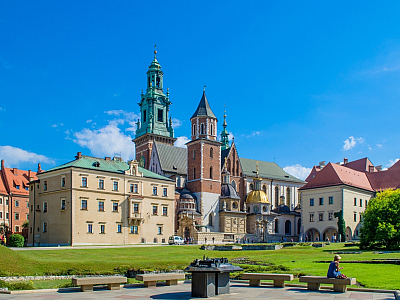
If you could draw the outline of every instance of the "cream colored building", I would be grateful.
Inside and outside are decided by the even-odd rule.
[[[168,237],[174,234],[174,203],[175,183],[171,180],[140,167],[136,161],[125,162],[118,158],[108,158],[102,159],[78,154],[76,160],[38,174],[38,180],[30,182],[30,216],[28,246],[80,245],[98,245],[152,243],[168,243]]]

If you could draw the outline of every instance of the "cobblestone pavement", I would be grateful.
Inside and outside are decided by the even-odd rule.
[[[76,290],[44,292],[37,292],[25,294],[0,294],[0,300],[5,299],[106,299],[191,299],[191,286],[189,282],[172,286],[158,285],[157,287],[147,288],[140,286],[129,287],[118,290],[96,289],[92,292],[81,292]],[[389,293],[379,293],[359,292],[349,291],[345,293],[337,293],[328,290],[314,291],[310,291],[305,288],[290,287],[280,288],[276,288],[268,286],[254,287],[250,287],[244,284],[231,283],[231,293],[226,295],[221,295],[210,298],[214,300],[221,299],[239,299],[243,300],[260,299],[294,299],[299,300],[303,299],[312,300],[338,300],[342,299],[353,300],[359,299],[386,300],[391,300],[395,299],[394,295]]]

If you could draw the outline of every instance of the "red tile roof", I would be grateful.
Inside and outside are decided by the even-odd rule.
[[[18,195],[29,195],[29,191],[24,188],[28,186],[29,180],[29,175],[35,180],[37,179],[36,174],[36,172],[29,171],[16,169],[17,168],[3,168],[2,172],[4,181],[5,181],[4,184],[10,194],[11,193]],[[19,189],[16,188],[16,186],[19,186]]]
[[[313,178],[314,178],[317,173],[322,170],[320,166],[313,166],[313,167],[310,173],[306,179],[304,180],[307,182],[308,182]]]
[[[400,161],[398,161],[391,167],[387,170],[384,171],[367,173],[368,178],[373,188],[377,191],[381,191],[387,189],[399,189],[400,187]]]
[[[368,172],[370,171],[370,167],[373,167],[374,172],[378,171],[377,170],[372,163],[367,157],[360,159],[350,162],[349,162],[346,164],[344,166],[352,169],[357,171],[364,172]]]

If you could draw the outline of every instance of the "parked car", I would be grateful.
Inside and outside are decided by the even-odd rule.
[[[170,236],[168,242],[171,245],[180,245],[184,244],[184,240],[179,236]]]

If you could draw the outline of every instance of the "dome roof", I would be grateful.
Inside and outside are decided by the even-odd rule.
[[[290,208],[287,206],[283,204],[280,205],[273,210],[274,212],[279,213],[290,213]]]
[[[248,194],[246,199],[246,203],[270,203],[268,199],[267,195],[264,191],[260,190],[253,190]]]
[[[191,194],[187,193],[186,194],[182,194],[180,197],[180,199],[193,199],[194,200],[193,196]]]
[[[222,184],[221,187],[221,197],[224,198],[238,199],[239,200],[240,198],[237,192],[234,187],[230,184]]]

